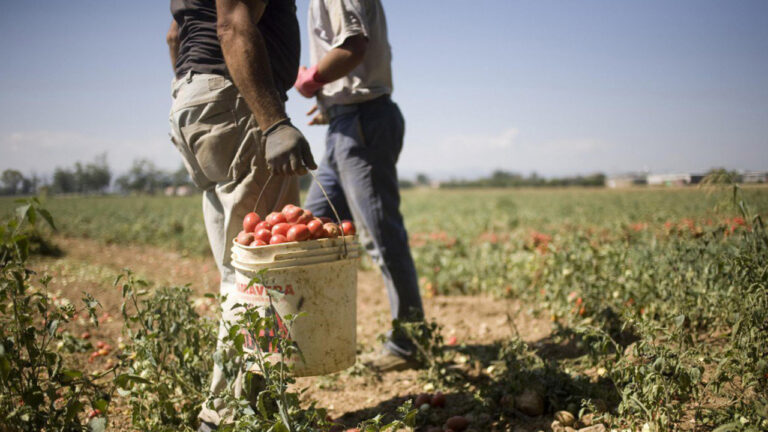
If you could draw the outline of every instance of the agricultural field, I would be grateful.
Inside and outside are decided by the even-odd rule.
[[[383,430],[444,430],[449,417],[460,416],[469,421],[468,431],[694,431],[768,431],[768,237],[761,223],[768,215],[768,188],[712,186],[705,188],[608,190],[598,189],[413,190],[403,193],[402,207],[425,302],[427,326],[406,328],[422,348],[423,369],[379,375],[359,365],[331,376],[278,380],[265,398],[289,406],[288,413],[234,411],[243,419],[237,430]],[[0,414],[19,420],[25,406],[40,402],[67,419],[116,430],[185,430],[196,427],[194,418],[206,390],[215,344],[216,301],[204,294],[217,292],[218,273],[208,253],[199,197],[104,197],[42,198],[58,229],[45,228],[38,211],[38,229],[25,231],[33,251],[49,252],[7,261],[15,249],[12,223],[3,233],[2,337],[7,341],[15,327],[9,301],[30,294],[10,294],[17,273],[48,308],[74,312],[59,319],[62,330],[43,326],[39,335],[51,338],[51,357],[73,372],[59,383],[64,392],[82,403],[79,411],[55,405],[60,392],[29,397],[30,381],[17,388],[3,387]],[[383,283],[370,262],[364,260],[359,271],[358,316],[358,352],[372,352],[389,315]],[[14,364],[7,345],[0,360],[4,381],[24,364],[24,353]],[[0,208],[3,221],[13,220],[18,203],[2,198]],[[447,397],[444,406],[419,403],[439,391]],[[91,376],[94,383],[74,383]],[[58,373],[52,364],[46,374]]]

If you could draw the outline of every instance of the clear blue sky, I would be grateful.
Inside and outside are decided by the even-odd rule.
[[[740,169],[768,169],[768,2],[760,0],[550,1],[386,1],[395,84],[394,97],[406,116],[406,141],[399,165],[403,177],[425,172],[439,178],[476,176],[499,168],[521,172],[557,175],[602,171],[612,173],[647,169],[656,172],[705,170],[716,165]],[[170,19],[168,1],[49,0],[45,2],[4,1],[0,22],[0,156],[0,170],[11,167],[44,173],[105,152],[115,172],[125,170],[134,158],[148,157],[161,167],[177,168],[181,161],[167,138],[171,71],[164,38]],[[291,90],[288,111],[305,132],[318,159],[324,150],[324,128],[305,126],[304,112],[313,104]],[[306,47],[306,0],[298,1],[303,47]]]

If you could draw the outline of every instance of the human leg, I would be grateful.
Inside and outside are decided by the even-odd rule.
[[[222,77],[202,74],[185,78],[174,86],[174,105],[171,116],[171,135],[194,182],[203,190],[203,212],[206,230],[213,255],[221,275],[220,293],[224,295],[234,290],[234,270],[229,252],[232,240],[240,230],[243,216],[254,209],[260,190],[265,189],[256,211],[263,215],[288,203],[299,203],[297,178],[274,177],[267,184],[268,175],[260,143],[261,133],[244,101],[230,81]],[[205,403],[199,415],[201,421],[216,425],[228,415],[220,396],[226,389],[229,382],[220,366],[214,365],[209,400]],[[225,356],[235,355],[222,342],[227,326],[227,317],[221,317],[217,350]],[[236,397],[244,396],[243,375],[242,371],[232,382],[232,390]],[[254,403],[256,394],[252,393],[246,397]]]
[[[380,268],[387,288],[392,318],[404,321],[423,320],[423,310],[415,268],[408,244],[407,232],[399,210],[400,198],[397,180],[396,162],[402,147],[403,131],[403,120],[395,104],[389,102],[361,108],[358,113],[341,116],[332,122],[329,139],[333,144],[338,175],[353,217],[360,230],[361,239],[372,258]],[[402,335],[396,334],[391,337],[386,348],[402,356],[412,356],[413,347],[409,340]]]
[[[327,141],[326,152],[315,174],[317,182],[313,181],[310,187],[304,204],[304,208],[310,210],[315,216],[335,218],[328,201],[330,200],[342,220],[352,218],[336,169],[333,146],[331,141]],[[323,189],[328,196],[328,199],[326,199]]]

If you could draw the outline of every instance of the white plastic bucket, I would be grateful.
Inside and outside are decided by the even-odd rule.
[[[226,302],[222,305],[224,320],[236,322],[236,310],[231,309],[234,304],[249,304],[266,312],[270,299],[270,293],[281,293],[271,296],[272,303],[279,317],[304,313],[287,329],[291,339],[301,351],[303,359],[296,356],[283,360],[293,365],[293,376],[310,376],[327,374],[348,368],[355,363],[356,347],[356,297],[359,245],[354,236],[348,236],[344,238],[325,239],[252,247],[241,245],[233,241],[232,252],[232,263],[236,270],[234,291],[227,294]],[[264,269],[260,284],[248,285]],[[256,348],[249,341],[245,344],[248,351]]]

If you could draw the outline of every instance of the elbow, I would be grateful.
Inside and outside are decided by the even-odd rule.
[[[220,18],[217,22],[216,30],[218,39],[221,45],[225,45],[227,41],[231,40],[235,31],[233,24],[230,20],[222,19]]]
[[[169,47],[175,47],[179,45],[179,40],[180,42],[179,36],[177,31],[169,31],[166,36],[166,43],[167,43]]]
[[[343,44],[344,48],[348,51],[350,56],[350,60],[358,64],[362,62],[365,56],[367,48],[368,41],[366,37],[361,35],[357,35],[349,38]]]

